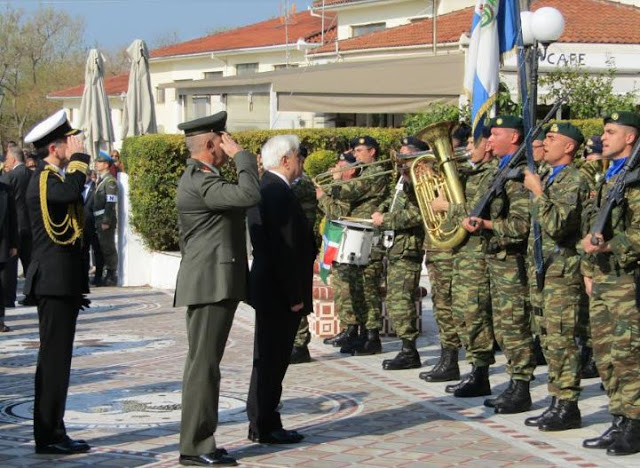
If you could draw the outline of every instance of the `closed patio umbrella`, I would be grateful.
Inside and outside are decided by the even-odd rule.
[[[157,133],[156,118],[149,71],[149,53],[146,44],[143,40],[135,40],[127,49],[127,53],[132,61],[130,73],[123,118],[122,137],[147,134],[152,133]]]
[[[95,158],[101,148],[111,151],[114,138],[114,134],[109,103],[104,84],[104,56],[96,49],[90,49],[85,70],[85,85],[80,106],[78,127],[83,131],[85,144],[90,154]]]

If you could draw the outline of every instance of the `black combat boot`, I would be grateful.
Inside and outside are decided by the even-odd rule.
[[[497,414],[514,414],[529,411],[531,408],[532,402],[530,392],[530,381],[514,380],[513,390],[509,396],[505,400],[500,403],[497,403],[494,409]]]
[[[595,378],[599,376],[593,355],[593,348],[583,345],[581,349],[581,378],[585,379]]]
[[[471,376],[473,372],[473,365],[471,373],[467,374],[463,379],[458,382],[454,384],[447,385],[445,388],[445,392],[448,393],[452,394],[458,389],[463,387],[471,378]]]
[[[605,449],[615,442],[619,435],[621,434],[626,418],[620,415],[613,415],[613,420],[612,424],[603,434],[598,437],[584,440],[582,444],[584,448],[601,449]]]
[[[92,280],[92,285],[98,287],[103,286],[103,271],[100,267],[100,269],[96,268],[94,275],[93,282]]]
[[[311,362],[310,354],[307,346],[294,346],[290,358],[290,364],[298,364]]]
[[[538,427],[544,419],[554,408],[557,400],[555,396],[553,396],[550,404],[548,408],[543,411],[540,415],[531,417],[525,419],[524,424],[530,427]]]
[[[498,405],[503,403],[506,399],[510,398],[511,395],[514,389],[514,381],[510,380],[508,387],[499,395],[495,398],[487,399],[483,403],[485,407],[495,408]]]
[[[114,270],[108,270],[107,269],[105,278],[103,282],[104,286],[110,287],[117,286],[117,276]]]
[[[354,325],[347,327],[352,330],[350,330],[346,339],[342,343],[340,350],[340,353],[353,355],[356,349],[361,348],[366,340],[367,332],[366,328],[363,326]]]
[[[427,371],[422,371],[424,372],[419,373],[419,378],[423,380],[425,380],[426,376],[430,374],[437,368],[440,366],[444,358],[444,352],[442,346],[441,347],[441,352],[438,360],[434,367]]]
[[[414,340],[410,340],[402,339],[403,344],[401,351],[392,359],[384,360],[382,364],[383,369],[388,370],[401,370],[421,367],[420,357],[416,349]]]
[[[460,398],[474,397],[491,395],[491,391],[489,379],[488,366],[474,366],[474,367],[466,383],[454,390],[453,395]]]
[[[536,335],[533,342],[534,351],[534,355],[536,360],[536,365],[539,366],[547,365],[547,362],[542,349],[541,342],[539,335]]]
[[[351,332],[357,336],[357,325],[349,325],[337,334],[331,337],[323,339],[323,344],[331,345],[335,347],[339,347],[343,345],[343,344],[347,339]]]
[[[640,419],[630,419],[626,418],[621,432],[616,439],[607,449],[607,455],[612,455],[617,456],[634,454],[640,452]]]
[[[371,355],[378,354],[382,352],[382,346],[381,341],[379,337],[379,331],[376,329],[372,329],[367,331],[367,335],[366,340],[362,346],[355,349],[354,355],[358,356]]]
[[[581,414],[576,401],[572,401],[559,399],[554,407],[538,425],[540,431],[550,432],[561,431],[572,429],[576,429],[581,427]]]
[[[454,348],[442,348],[442,360],[422,379],[428,382],[441,382],[452,381],[460,379],[460,373],[458,363],[458,350]]]

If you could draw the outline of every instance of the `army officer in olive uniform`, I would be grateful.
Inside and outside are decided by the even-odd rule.
[[[95,230],[103,257],[106,270],[106,276],[103,283],[100,272],[97,268],[95,281],[97,285],[101,283],[105,286],[117,286],[118,255],[115,243],[115,238],[117,219],[118,186],[117,179],[109,172],[114,160],[105,152],[101,150],[96,158],[96,166],[99,176],[93,199],[93,213],[95,221]]]
[[[226,451],[217,448],[214,433],[217,427],[220,378],[219,366],[238,303],[247,299],[248,268],[246,251],[245,210],[259,203],[260,193],[256,156],[244,150],[224,131],[227,117],[226,111],[211,116],[180,124],[179,128],[185,132],[186,144],[191,156],[178,186],[177,203],[182,259],[177,279],[174,306],[187,306],[188,353],[186,358],[183,381],[182,416],[180,435],[180,464],[197,466],[236,465],[235,460],[227,455]],[[230,158],[234,159],[238,177],[238,184],[229,183],[221,176],[219,168]]]

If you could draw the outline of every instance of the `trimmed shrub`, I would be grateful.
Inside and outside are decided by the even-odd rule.
[[[329,168],[335,165],[338,159],[338,155],[336,152],[329,150],[318,150],[310,154],[305,160],[304,165],[304,169],[308,176],[312,178],[329,170]]]

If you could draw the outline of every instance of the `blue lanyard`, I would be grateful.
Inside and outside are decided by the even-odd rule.
[[[547,179],[546,182],[545,186],[547,187],[551,185],[556,176],[566,167],[567,167],[567,164],[562,165],[554,166],[550,175]]]
[[[605,179],[607,182],[621,171],[628,158],[627,157],[611,161],[611,165],[608,169],[605,175]]]
[[[505,156],[500,160],[499,165],[499,169],[501,170],[508,165],[513,155],[514,154],[510,154]]]

